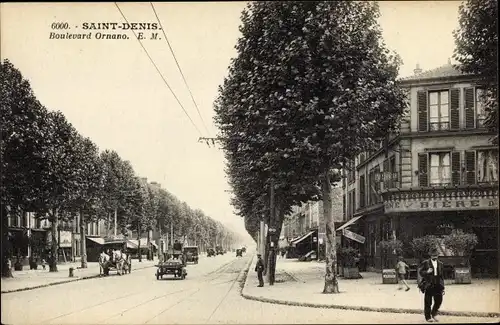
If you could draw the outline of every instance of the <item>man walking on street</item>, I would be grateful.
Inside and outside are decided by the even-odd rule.
[[[443,263],[438,260],[438,254],[437,250],[432,250],[429,254],[431,258],[423,261],[419,268],[419,274],[421,278],[419,285],[420,290],[424,293],[424,313],[427,322],[437,322],[436,316],[443,300],[443,296],[445,292],[443,272]],[[432,301],[434,298],[434,304],[431,310]]]
[[[255,270],[257,273],[259,283],[258,287],[263,287],[264,285],[263,277],[264,267],[264,263],[262,259],[260,252],[257,256],[258,259],[256,265]]]

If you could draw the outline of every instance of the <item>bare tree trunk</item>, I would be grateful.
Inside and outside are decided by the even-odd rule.
[[[108,211],[106,222],[106,237],[109,237],[110,231],[110,227],[111,223],[110,218],[110,214]]]
[[[51,257],[49,267],[49,272],[58,272],[57,266],[59,242],[58,244],[58,223],[59,219],[58,212],[58,208],[57,208],[53,210],[52,209],[51,224],[51,234],[52,238],[51,249]]]
[[[147,230],[147,260],[151,260],[152,258],[151,245],[151,241],[150,230]]]
[[[141,243],[141,234],[140,225],[138,225],[137,228],[138,249],[138,256],[139,262],[142,262],[142,258]]]
[[[114,213],[114,237],[118,236],[117,235],[117,208],[115,208]]]
[[[80,248],[81,254],[81,268],[87,268],[87,262],[86,241],[86,224],[84,214],[81,209],[80,212],[80,226],[79,224],[80,230],[80,242],[81,250]]]
[[[334,218],[332,208],[332,201],[331,194],[332,190],[329,173],[329,169],[327,169],[322,176],[322,193],[324,217],[326,225],[326,249],[325,256],[326,264],[325,281],[323,293],[328,294],[335,293],[339,293],[338,281],[336,272],[337,258],[336,236],[334,222]]]

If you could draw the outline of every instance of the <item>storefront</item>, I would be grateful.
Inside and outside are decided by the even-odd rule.
[[[474,233],[478,239],[478,244],[473,252],[470,260],[472,275],[477,276],[498,276],[498,190],[491,188],[476,189],[457,188],[430,191],[406,192],[391,193],[383,205],[385,213],[381,220],[381,232],[382,237],[385,229],[391,229],[394,236],[405,244],[404,249],[406,257],[413,257],[409,243],[414,238],[430,235],[442,236],[448,234],[454,229],[460,229],[466,232]],[[440,256],[446,256],[452,253],[444,246],[440,250]]]
[[[312,251],[316,251],[316,257],[318,253],[318,230],[314,229],[309,231],[303,235],[290,241],[290,245],[287,254],[287,258],[299,258],[307,254]]]

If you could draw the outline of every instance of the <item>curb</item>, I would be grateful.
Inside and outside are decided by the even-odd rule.
[[[249,261],[239,274],[238,279],[240,282],[240,295],[243,296],[243,290],[246,284],[246,281],[247,279],[250,266],[252,265],[254,256],[252,256],[249,260]]]
[[[40,285],[31,287],[21,288],[18,289],[1,291],[0,294],[5,294],[19,292],[33,290],[47,287],[52,286],[66,284],[71,282],[75,282],[85,280],[97,278],[100,278],[101,276],[100,274],[96,274],[94,275],[84,276],[80,278],[74,278],[67,280]],[[141,268],[137,268],[134,270],[140,270],[152,267],[156,267],[153,265],[149,266],[146,266]]]
[[[379,308],[375,307],[357,306],[342,305],[320,304],[283,300],[282,300],[250,295],[243,292],[245,287],[249,268],[251,264],[250,262],[246,269],[245,277],[240,288],[240,294],[244,299],[267,303],[294,306],[316,308],[339,309],[344,310],[367,311],[372,312],[393,313],[416,314],[423,314],[423,310],[417,309],[407,309],[389,308],[383,307]],[[449,311],[439,311],[440,315],[464,317],[475,317],[496,318],[500,317],[500,313],[490,312],[471,312]]]

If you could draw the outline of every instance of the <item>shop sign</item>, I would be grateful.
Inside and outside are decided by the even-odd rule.
[[[366,239],[365,237],[350,231],[346,229],[343,229],[343,235],[348,238],[355,241],[363,244],[363,242],[364,244]]]
[[[66,247],[72,247],[72,233],[69,231],[60,231],[60,238],[59,247],[63,248]]]
[[[468,199],[464,198],[462,199],[445,199],[441,200],[437,199],[412,201],[410,200],[388,201],[384,202],[385,212],[403,212],[426,211],[452,211],[468,209],[469,210],[498,209],[498,199],[484,199],[486,198]]]

